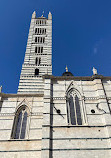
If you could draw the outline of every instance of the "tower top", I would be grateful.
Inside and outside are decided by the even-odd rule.
[[[36,18],[36,12],[34,11],[32,15],[32,18]]]
[[[49,10],[48,19],[51,20],[52,19],[52,15],[50,11]]]

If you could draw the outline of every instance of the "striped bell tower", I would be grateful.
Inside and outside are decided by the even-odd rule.
[[[22,68],[20,78],[18,89],[18,93],[20,94],[43,93],[43,90],[44,88],[42,76],[46,74],[51,75],[52,75],[52,15],[50,11],[47,18],[42,15],[41,17],[36,17],[36,13],[34,12],[32,15],[32,17],[29,32],[27,44],[25,56],[23,66],[22,64]]]

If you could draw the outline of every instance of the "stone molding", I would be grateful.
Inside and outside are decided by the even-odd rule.
[[[42,79],[46,79],[59,80],[87,80],[91,81],[95,79],[102,79],[103,81],[103,79],[107,80],[111,80],[111,76],[104,76],[100,75],[96,76],[60,76],[46,75],[41,76],[44,78]]]
[[[42,93],[37,93],[35,94],[36,93],[32,94],[24,94],[26,93],[22,94],[10,94],[4,93],[0,93],[0,97],[43,97],[45,95]]]

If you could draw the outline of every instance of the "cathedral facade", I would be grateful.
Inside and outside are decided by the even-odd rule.
[[[66,72],[63,73],[62,76],[53,76],[52,73],[52,15],[49,11],[48,18],[42,16],[37,18],[35,11],[32,15],[26,50],[24,61],[21,72],[18,90],[17,94],[7,94],[0,92],[0,157],[3,158],[66,158],[106,158],[111,157],[111,77],[105,77],[101,75],[98,75],[97,70],[93,67],[93,75],[85,77],[83,76],[79,77],[75,76],[66,68]]]

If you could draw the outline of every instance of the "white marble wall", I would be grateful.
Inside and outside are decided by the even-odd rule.
[[[37,95],[33,96],[33,95],[26,96],[22,95],[15,95],[11,94],[7,95],[5,94],[1,94],[0,111],[0,157],[7,158],[18,158],[22,157],[27,158],[34,157],[34,158],[38,157],[40,158],[41,156],[41,150],[42,134],[43,114],[43,97],[41,97]],[[16,109],[19,105],[23,105],[25,104],[29,109],[30,107],[30,111],[28,124],[26,130],[26,135],[25,139],[12,139],[11,137],[12,129],[14,121],[15,111],[16,113]]]
[[[62,77],[51,77],[49,76],[44,79],[44,94],[31,94],[27,95],[23,94],[1,94],[0,96],[1,100],[0,105],[0,157],[14,157],[18,158],[24,155],[24,158],[34,157],[43,158],[56,158],[60,157],[68,158],[66,157],[74,158],[72,157],[79,158],[87,158],[85,157],[92,158],[111,157],[110,149],[111,149],[110,141],[111,135],[111,118],[109,110],[111,103],[111,96],[109,95],[110,87],[110,82],[106,80],[97,79],[83,80],[72,78],[74,79],[69,79]],[[83,96],[85,112],[85,117],[83,117],[84,121],[82,126],[68,124],[67,116],[66,97],[66,92],[71,83],[73,83],[72,87],[78,89]],[[31,109],[29,125],[27,129],[27,134],[26,139],[22,140],[17,140],[11,139],[11,135],[13,124],[15,112],[17,107],[22,104],[26,104]],[[59,114],[57,113],[56,109],[59,109],[61,113]],[[95,110],[95,114],[91,112],[92,109]],[[41,83],[41,79],[37,81]]]
[[[45,133],[43,133],[43,143],[42,147],[43,151],[42,158],[49,158],[49,155],[54,158],[62,157],[66,158],[68,157],[73,158],[73,157],[77,158],[81,158],[81,154],[83,158],[87,158],[85,157],[92,158],[111,157],[110,148],[111,150],[110,142],[111,134],[110,130],[111,126],[111,116],[109,110],[110,100],[111,98],[107,98],[107,97],[111,97],[108,92],[110,90],[109,86],[106,81],[101,81],[101,79],[79,80],[74,79],[74,81],[71,80],[73,79],[68,79],[64,77],[61,79],[63,77],[58,77],[52,78],[54,77],[50,77],[45,79],[47,84],[46,85],[46,89],[44,93],[46,96],[48,93],[49,89],[52,90],[49,96],[50,99],[47,101],[47,105],[45,104],[44,103],[44,108],[47,112],[43,118],[45,126],[45,127],[42,128],[45,129]],[[66,98],[66,93],[67,89],[71,83],[72,81],[73,83],[73,88],[80,90],[80,93],[82,93],[84,100],[85,113],[86,117],[85,116],[86,121],[82,126],[68,125],[67,115]],[[48,122],[49,118],[47,114],[49,110],[50,116],[50,122],[51,128],[48,127],[49,123]],[[59,115],[55,109],[59,109],[61,112]],[[92,109],[95,110],[95,114],[91,112]],[[105,96],[108,94],[110,96]],[[49,107],[50,104],[50,109]],[[50,140],[49,138],[50,135]]]

